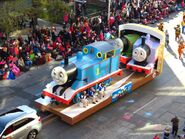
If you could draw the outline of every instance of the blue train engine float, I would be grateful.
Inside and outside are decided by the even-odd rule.
[[[100,83],[109,84],[112,76],[122,74],[122,70],[120,69],[119,68],[119,61],[122,49],[123,49],[123,43],[121,39],[117,38],[118,39],[107,41],[103,41],[97,42],[87,45],[83,47],[82,52],[78,52],[77,55],[68,59],[68,58],[61,62],[61,65],[56,67],[52,70],[51,75],[53,79],[53,81],[47,85],[45,89],[43,90],[42,95],[44,97],[46,96],[51,98],[58,102],[68,105],[73,100],[74,102],[78,102],[79,97],[81,93],[88,90],[93,87],[96,91],[97,90]]]

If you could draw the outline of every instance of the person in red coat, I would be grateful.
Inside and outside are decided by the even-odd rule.
[[[109,19],[109,26],[112,26],[114,24],[115,20],[114,15],[112,13]]]
[[[157,133],[153,138],[154,139],[160,139],[160,137]]]
[[[100,41],[103,41],[104,39],[104,35],[102,31],[101,30],[99,37]]]
[[[68,13],[66,11],[63,18],[63,19],[66,25],[68,23],[69,17]]]

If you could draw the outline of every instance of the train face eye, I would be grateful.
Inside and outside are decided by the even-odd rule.
[[[87,48],[83,48],[83,50],[84,54],[88,54],[88,49]]]
[[[133,59],[137,61],[138,57],[138,49],[137,48],[133,50]]]
[[[59,75],[60,78],[63,78],[63,74],[61,72]]]
[[[102,57],[102,53],[100,52],[99,52],[96,54],[97,58],[101,58]]]
[[[141,49],[140,48],[140,52],[139,55],[140,53],[139,58],[139,62],[143,62],[146,58],[145,50]]]

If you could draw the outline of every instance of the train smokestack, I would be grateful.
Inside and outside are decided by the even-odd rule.
[[[64,59],[64,64],[66,67],[69,63],[69,59],[67,55]]]
[[[142,41],[142,45],[145,45],[146,37],[145,36],[141,36]]]

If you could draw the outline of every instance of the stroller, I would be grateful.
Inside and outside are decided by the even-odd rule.
[[[166,126],[165,131],[164,129],[163,139],[169,139],[170,137],[171,127],[170,126]]]

